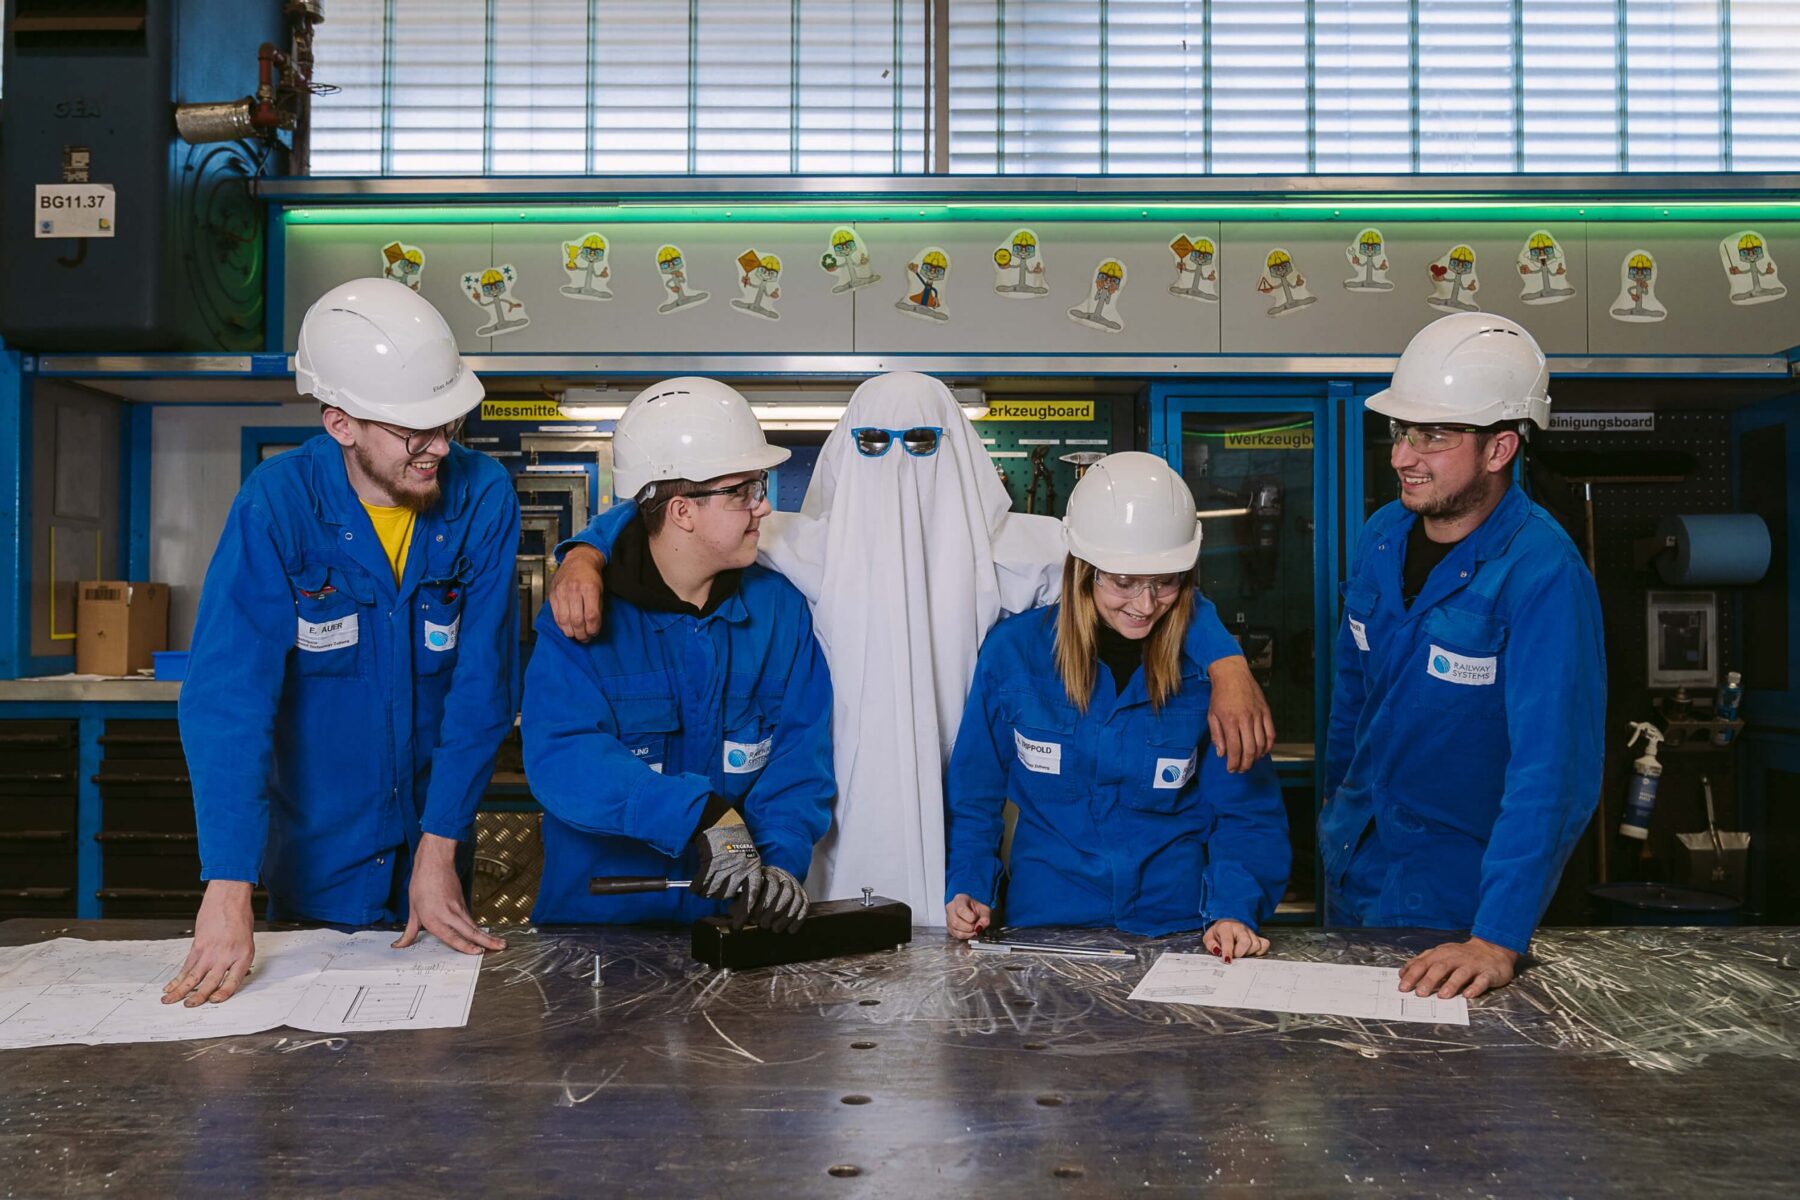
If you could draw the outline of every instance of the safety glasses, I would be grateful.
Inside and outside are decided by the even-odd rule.
[[[1406,425],[1390,419],[1390,435],[1392,443],[1397,444],[1403,441],[1416,452],[1423,455],[1442,453],[1460,446],[1468,435],[1476,431],[1467,427],[1432,425]]]
[[[943,428],[920,426],[902,430],[894,430],[875,427],[859,427],[851,430],[858,452],[867,457],[881,457],[898,441],[907,453],[916,457],[930,456],[936,452],[942,439]]]
[[[1134,599],[1148,590],[1157,601],[1165,599],[1177,592],[1183,583],[1183,575],[1141,576],[1096,572],[1095,579],[1102,589],[1119,598],[1126,600]]]
[[[373,425],[402,440],[408,454],[414,456],[424,453],[435,441],[440,434],[449,442],[454,442],[462,430],[465,419],[459,418],[441,426],[423,430],[409,430],[397,428],[381,422],[371,421],[364,422]]]
[[[723,497],[720,505],[728,511],[747,511],[755,508],[764,501],[768,493],[768,477],[764,474],[732,486],[687,493],[690,498],[717,496]]]

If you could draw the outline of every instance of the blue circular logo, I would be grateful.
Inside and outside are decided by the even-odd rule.
[[[1180,774],[1179,768],[1172,766],[1163,768],[1162,777],[1164,781],[1172,783],[1178,779]]]
[[[1432,660],[1433,670],[1440,674],[1448,674],[1450,670],[1450,664],[1448,659],[1442,655],[1436,655]]]
[[[430,645],[434,647],[441,648],[447,645],[448,641],[447,635],[441,631],[434,631],[427,635],[427,640]]]
[[[728,764],[734,767],[742,767],[747,761],[747,756],[742,750],[734,749],[727,754],[727,760]]]

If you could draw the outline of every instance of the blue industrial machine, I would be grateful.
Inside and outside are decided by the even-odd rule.
[[[280,134],[295,127],[309,72],[311,24],[320,18],[317,0],[6,0],[4,75],[8,101],[0,158],[0,337],[27,349],[223,350],[259,348],[263,331],[264,217],[247,186],[252,176],[280,166],[287,149]],[[91,185],[111,185],[113,213],[92,236],[69,236],[55,228],[56,205],[98,202]]]

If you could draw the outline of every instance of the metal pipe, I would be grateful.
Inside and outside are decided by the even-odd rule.
[[[175,117],[178,134],[182,140],[191,144],[202,144],[233,141],[259,136],[253,113],[253,99],[245,98],[228,102],[183,104],[176,107]]]
[[[322,0],[289,0],[286,10],[292,25],[290,56],[296,81],[294,120],[289,175],[298,176],[310,174],[311,110],[314,65],[314,26],[325,21]]]

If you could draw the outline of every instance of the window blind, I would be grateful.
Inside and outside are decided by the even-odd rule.
[[[1724,85],[1723,55],[1724,43],[1720,4],[1706,0],[1630,0],[1625,9],[1626,166],[1637,171],[1719,170],[1724,168],[1724,112],[1728,100]]]
[[[1617,171],[1624,167],[1621,133],[1622,104],[1618,0],[1523,0],[1520,13],[1522,87],[1521,160],[1525,171],[1599,173]]]
[[[1514,171],[1516,164],[1514,3],[1510,0],[1423,0],[1418,6],[1418,169],[1427,173],[1470,172],[1489,174]]]
[[[1728,75],[1731,91],[1729,151],[1732,169],[1748,171],[1793,171],[1800,162],[1800,51],[1800,3],[1795,0],[1733,0],[1731,11]]]
[[[1800,3],[1795,0],[956,0],[950,5],[947,157],[953,173],[1064,174],[1800,171]],[[923,173],[931,168],[926,0],[334,0],[318,41],[318,78],[342,89],[315,102],[314,171],[327,174],[552,173],[649,174]]]
[[[1407,173],[1417,170],[1413,98],[1416,93],[1412,7],[1408,0],[1319,0],[1315,5],[1315,87],[1316,169],[1323,173]]]

